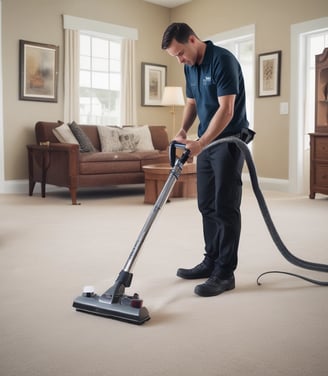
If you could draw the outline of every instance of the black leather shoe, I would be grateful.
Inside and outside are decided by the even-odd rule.
[[[234,276],[233,276],[228,279],[223,280],[218,278],[219,277],[212,276],[204,283],[196,286],[194,291],[197,295],[205,297],[215,296],[220,294],[226,291],[231,290],[235,288],[235,281]]]
[[[203,262],[201,262],[201,263],[195,266],[194,268],[188,269],[179,268],[177,271],[177,276],[184,279],[195,279],[206,278],[210,277],[211,274],[214,268],[207,265]]]

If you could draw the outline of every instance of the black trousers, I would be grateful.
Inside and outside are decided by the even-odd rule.
[[[241,175],[244,162],[244,157],[237,145],[228,143],[222,143],[205,150],[197,158],[197,175],[198,207],[202,215],[204,240],[205,242],[205,262],[214,268],[213,274],[222,279],[230,278],[237,266],[238,256],[238,250],[241,228],[241,219],[240,208],[242,193],[242,186]]]

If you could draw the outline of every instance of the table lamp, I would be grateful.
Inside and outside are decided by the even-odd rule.
[[[164,90],[161,104],[164,106],[172,106],[171,113],[173,117],[173,130],[174,136],[176,131],[175,128],[175,116],[176,118],[175,106],[184,106],[185,102],[183,94],[182,87],[165,86]]]

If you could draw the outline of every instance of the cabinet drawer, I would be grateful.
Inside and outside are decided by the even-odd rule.
[[[328,160],[328,145],[327,138],[323,138],[319,137],[315,139],[315,158],[318,159],[323,159]]]
[[[315,167],[315,175],[314,177],[315,185],[328,187],[328,165],[326,164],[322,164],[318,163]]]

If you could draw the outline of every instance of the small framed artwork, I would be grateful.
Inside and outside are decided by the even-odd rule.
[[[58,76],[58,59],[59,47],[54,45],[31,42],[20,40],[19,51],[19,99],[33,101],[57,102]]]
[[[258,81],[258,96],[261,97],[280,96],[280,86],[281,64],[281,51],[276,51],[268,53],[260,54],[258,63],[259,61],[258,74],[259,72]]]
[[[141,76],[142,80],[142,106],[161,106],[162,97],[167,78],[167,66],[163,65],[147,63],[142,63],[142,72]]]

